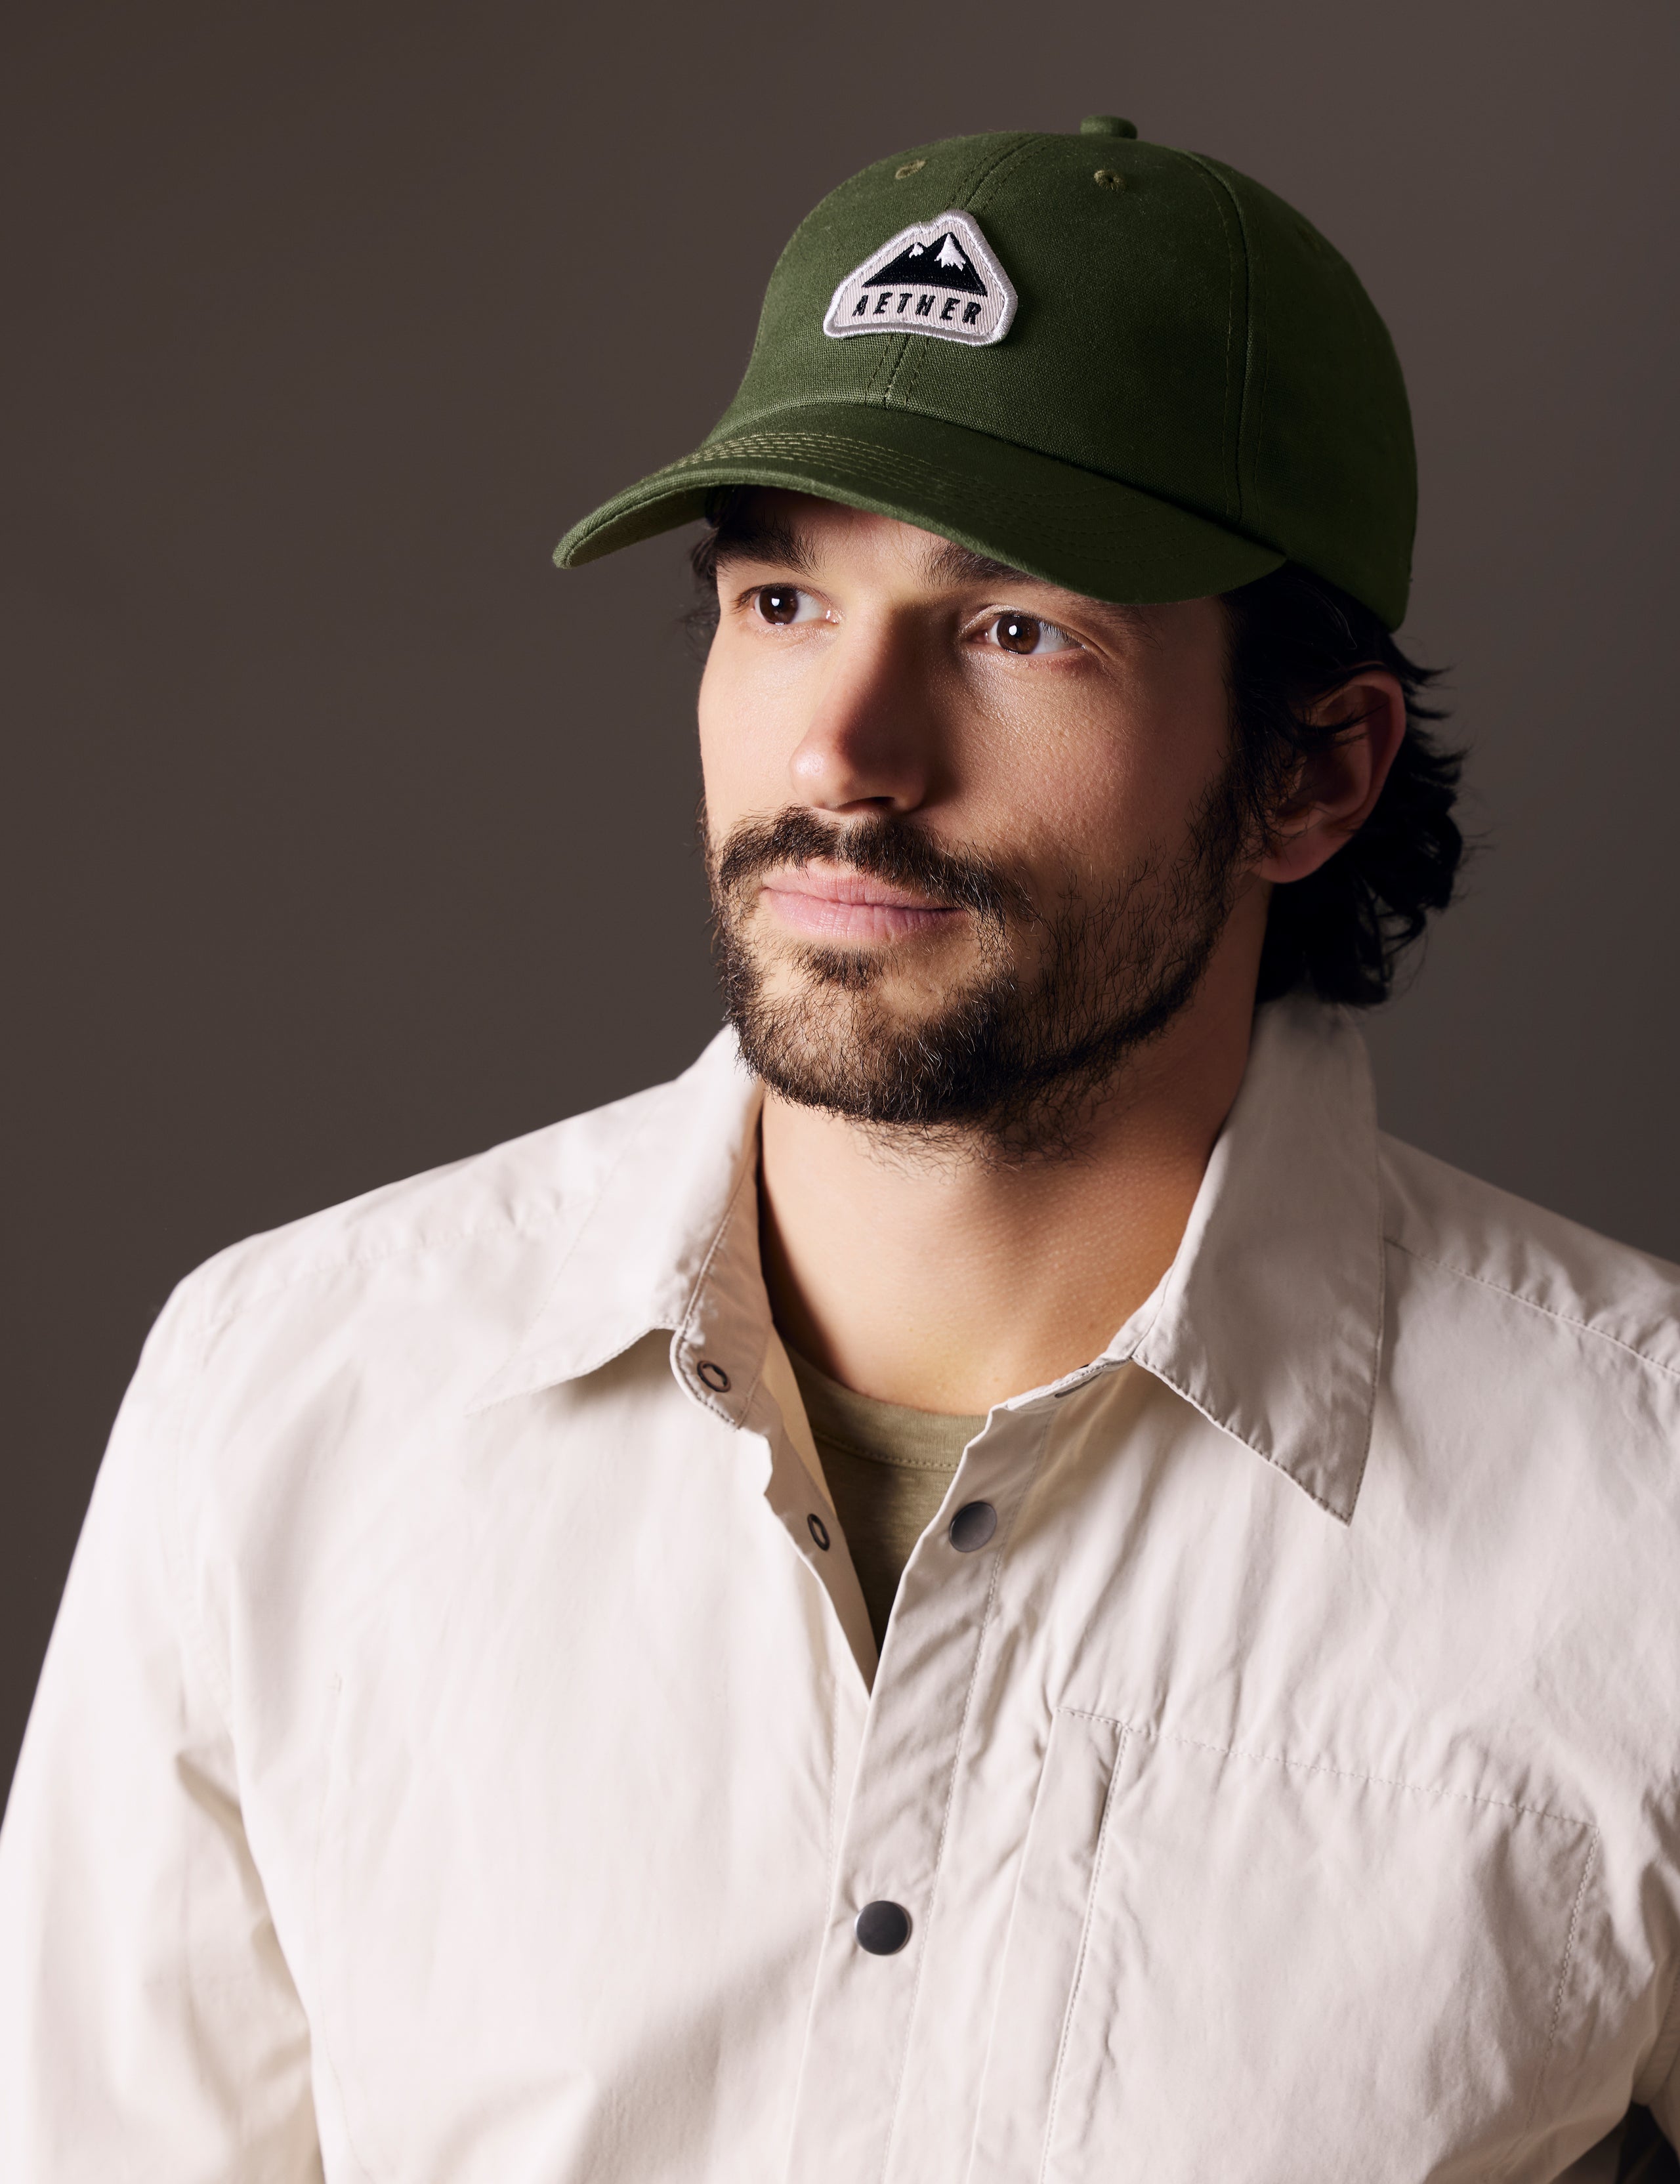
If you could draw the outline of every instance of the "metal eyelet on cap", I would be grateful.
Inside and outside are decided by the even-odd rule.
[[[821,1517],[814,1512],[807,1516],[807,1525],[812,1539],[819,1549],[826,1552],[831,1547],[831,1538],[826,1527]]]
[[[1093,179],[1097,185],[1110,191],[1124,191],[1127,186],[1125,176],[1117,170],[1107,169],[1100,169],[1095,171]]]
[[[895,170],[894,179],[899,181],[907,179],[923,170],[926,164],[925,159],[919,159],[900,164]]]
[[[697,1366],[697,1372],[699,1378],[709,1389],[719,1393],[727,1391],[731,1385],[730,1376],[722,1367],[709,1360],[701,1360]]]

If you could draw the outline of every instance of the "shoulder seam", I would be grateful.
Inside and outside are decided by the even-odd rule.
[[[1673,1380],[1680,1381],[1680,1368],[1663,1362],[1600,1326],[1545,1305],[1504,1284],[1499,1283],[1424,1251],[1385,1230],[1384,1242],[1416,1261],[1460,1279],[1484,1288],[1544,1317],[1589,1335],[1613,1347]]]
[[[330,1258],[318,1258],[215,1312],[208,1307],[195,1323],[199,1332],[206,1335],[220,1332],[252,1312],[307,1283],[376,1267],[407,1256],[500,1235],[535,1240],[563,1220],[566,1208],[557,1206],[550,1214],[540,1219],[515,1217],[453,1229],[391,1245],[384,1250],[351,1251]]]
[[[165,1561],[177,1629],[177,1641],[184,1654],[190,1652],[219,1712],[222,1730],[232,1747],[233,1694],[207,1632],[191,1585],[186,1535],[185,1476],[196,1412],[201,1397],[205,1370],[205,1351],[212,1329],[201,1326],[195,1330],[197,1356],[176,1399],[177,1408],[168,1446],[167,1513],[160,1509],[159,1518],[165,1525]]]

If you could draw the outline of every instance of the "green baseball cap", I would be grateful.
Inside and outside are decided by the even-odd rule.
[[[1405,612],[1416,510],[1416,462],[1404,380],[1387,330],[1349,265],[1300,214],[1260,185],[1213,159],[1138,140],[1131,123],[1099,115],[1074,135],[1004,133],[947,139],[881,160],[837,188],[801,224],[772,273],[751,359],[737,398],[701,447],[621,492],[568,532],[554,558],[571,567],[701,515],[714,489],[730,484],[791,488],[904,520],[1054,583],[1111,602],[1156,602],[1225,592],[1292,560],[1332,581],[1395,628]]]

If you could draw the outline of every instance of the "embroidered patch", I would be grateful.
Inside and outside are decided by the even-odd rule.
[[[974,220],[963,213],[953,211],[899,231],[845,278],[836,290],[823,323],[830,337],[905,331],[971,345],[987,345],[1003,339],[1010,324],[1018,302],[1015,291]]]

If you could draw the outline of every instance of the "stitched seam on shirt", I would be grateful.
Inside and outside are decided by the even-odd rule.
[[[1563,2005],[1578,1942],[1587,1893],[1601,1843],[1600,1831],[1593,1823],[1544,1808],[1393,1778],[1288,1759],[1285,1755],[1260,1752],[1239,1747],[1227,1747],[1171,1733],[1093,1710],[1063,1707],[1057,1713],[1116,1729],[1123,1738],[1136,1735],[1218,1756],[1240,1758],[1253,1763],[1282,1766],[1289,1771],[1396,1789],[1410,1794],[1505,1811],[1587,1830],[1588,1848],[1572,1903],[1562,1962],[1555,1989],[1534,2092],[1521,2135],[1507,2160],[1496,2168],[1481,2172],[1484,2184],[1501,2184],[1533,2142],[1534,2125],[1560,2025]],[[1052,2099],[1052,2122],[1060,2086],[1060,2057]],[[1107,1830],[1108,1807],[1106,1800],[1098,1855]],[[1115,1763],[1116,1774],[1124,1749],[1123,1741]],[[1049,2157],[1049,2137],[1047,2130],[1045,2159]],[[1082,1964],[1085,1940],[1082,1934]]]
[[[1672,1379],[1680,1380],[1680,1367],[1670,1365],[1593,1323],[1544,1304],[1509,1286],[1422,1251],[1396,1236],[1387,1235],[1384,1240],[1416,1261],[1483,1288],[1563,1325],[1572,1327],[1614,1347]]]
[[[993,1558],[985,1604],[981,1617],[962,1715],[954,1745],[927,1903],[927,1925],[932,1931],[958,1779],[976,1691],[987,1634],[993,1612],[1009,1540],[1043,1462],[1053,1413],[1047,1412],[1043,1419],[1037,1451],[1005,1534]],[[920,1955],[907,2013],[905,2035],[898,2069],[879,2176],[883,2184],[889,2169],[904,2095],[904,2086],[928,1952],[925,1946]]]
[[[604,1200],[608,1189],[653,1119],[654,1110],[651,1106],[639,1125],[629,1134],[601,1177],[537,1305],[523,1325],[518,1339],[509,1356],[509,1361],[519,1355],[553,1299],[565,1273]]]
[[[1677,2061],[1680,2059],[1680,1972],[1677,1972],[1671,1986],[1669,2000],[1660,2020],[1658,2033],[1644,2067],[1635,2077],[1633,2097],[1643,2105],[1650,2106],[1673,2073]]]
[[[1483,2173],[1487,2184],[1497,2184],[1511,2175],[1521,2157],[1537,2142],[1535,2126],[1561,2020],[1563,2004],[1574,1958],[1586,1896],[1601,1840],[1594,1829],[1575,1896],[1545,2040],[1524,2130],[1504,2162]]]
[[[505,1217],[392,1245],[381,1251],[351,1253],[329,1260],[318,1260],[225,1307],[214,1316],[203,1318],[197,1323],[207,1334],[222,1331],[253,1311],[283,1296],[304,1284],[370,1269],[394,1260],[491,1238],[514,1236],[537,1242],[546,1230],[565,1221],[569,1208],[560,1206],[550,1215],[529,1223],[520,1217]],[[554,1279],[557,1282],[594,1209],[592,1202],[584,1213]],[[530,1315],[520,1336],[521,1342],[546,1306],[554,1287],[551,1283],[542,1304]],[[604,1193],[611,1174],[609,1170],[597,1189]]]
[[[1104,1723],[1133,1735],[1218,1756],[1240,1758],[1253,1763],[1278,1766],[1293,1773],[1395,1789],[1416,1796],[1464,1802],[1469,1805],[1507,1811],[1585,1830],[1596,1841],[1599,1831],[1592,1822],[1574,1814],[1455,1789],[1333,1767],[1323,1762],[1295,1760],[1282,1753],[1259,1752],[1244,1747],[1227,1747],[1093,1711],[1062,1708],[1057,1711]]]
[[[1377,1212],[1377,1294],[1373,1323],[1375,1331],[1370,1382],[1363,1420],[1363,1445],[1349,1504],[1350,1512],[1357,1503],[1370,1460],[1385,1343],[1388,1273],[1382,1214],[1382,1165],[1377,1134],[1373,1130],[1371,1140],[1371,1168]]]
[[[749,1161],[731,1198],[685,1303],[676,1334],[680,1340],[687,1339],[693,1318],[714,1262],[728,1232],[740,1200],[749,1180],[756,1187],[759,1162]],[[709,1395],[701,1398],[704,1404],[732,1427],[738,1427],[742,1419]],[[743,1418],[762,1381],[768,1350],[767,1343],[765,1357],[760,1359],[759,1369],[740,1406]]]
[[[1122,1725],[1104,1796],[1102,1816],[1093,1858],[1074,1973],[1058,2045],[1038,2172],[1038,2184],[1043,2184],[1048,2174],[1068,2050],[1089,1951],[1090,1938],[1115,1797],[1116,1785],[1125,1755],[1129,1728]],[[1075,1715],[1078,1719],[1097,1719],[1101,1718],[1088,1715]]]
[[[325,1988],[330,1975],[327,1961],[325,1916],[322,1901],[328,1813],[336,1779],[333,1764],[344,1763],[337,1743],[344,1730],[342,1717],[344,1702],[342,1674],[336,1673],[331,1730],[316,1818],[315,1852],[310,1884],[317,1968],[321,1985],[322,2023],[319,2027],[311,2020],[311,2047],[318,2043],[337,2095],[341,2126],[352,2156],[367,2184],[375,2184],[376,2171],[361,2151],[358,2126],[352,2122],[353,2105],[324,2020],[331,2006]]]
[[[1250,1435],[1238,1431],[1229,1420],[1217,1417],[1186,1387],[1159,1365],[1138,1356],[1133,1359],[1149,1373],[1177,1393],[1203,1418],[1265,1461],[1337,1521],[1344,1524],[1350,1520],[1346,1513],[1293,1472],[1277,1454]],[[1372,1401],[1374,1417],[1375,1385],[1373,1382]]]
[[[831,1703],[831,1748],[827,1815],[827,1893],[831,1903],[837,1891],[843,1825],[837,1805],[842,1696],[837,1688]]]
[[[516,1213],[369,1251],[349,1251],[331,1259],[315,1261],[226,1308],[213,1319],[207,1315],[200,1323],[209,1332],[218,1331],[303,1283],[368,1269],[395,1259],[492,1237],[512,1235],[535,1241],[576,1209],[578,1198],[588,1196],[574,1233],[540,1302],[524,1323],[515,1355],[540,1318],[615,1177],[653,1122],[654,1111],[650,1104],[649,1111],[629,1134],[592,1185],[581,1185],[547,1214],[535,1219]]]
[[[1574,1901],[1566,1945],[1548,2031],[1545,2049],[1530,2115],[1530,2128],[1538,2113],[1546,2074],[1549,2069],[1561,2024],[1564,2001],[1577,1945],[1587,1893],[1599,1847],[1599,1835],[1594,1830]]]
[[[948,1463],[937,1460],[910,1458],[884,1454],[832,1433],[818,1434],[815,1428],[812,1427],[813,1437],[826,1443],[843,1454],[894,1468],[928,1472],[950,1478],[960,1464],[960,1457]]]
[[[221,1719],[221,1726],[231,1753],[233,1699],[231,1686],[223,1674],[192,1596],[185,1539],[184,1479],[195,1407],[204,1384],[210,1329],[201,1329],[197,1358],[190,1379],[181,1392],[175,1421],[169,1473],[170,1520],[165,1545],[166,1562],[181,1645],[194,1659]]]

